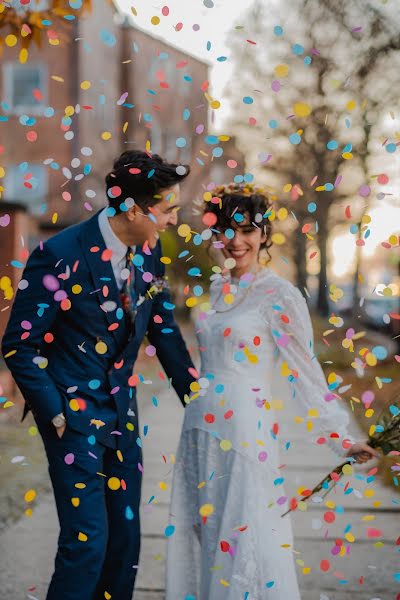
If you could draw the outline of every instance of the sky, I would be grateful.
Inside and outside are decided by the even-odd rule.
[[[229,59],[229,51],[226,44],[230,32],[236,25],[240,25],[240,17],[252,4],[253,0],[167,0],[159,2],[155,0],[116,0],[119,8],[132,17],[132,22],[152,34],[163,38],[169,43],[210,63],[210,94],[222,103],[221,108],[216,111],[214,124],[219,131],[223,128],[223,122],[230,114],[228,102],[223,98],[223,91],[229,81],[233,67]],[[159,25],[152,25],[151,20],[155,15],[161,19]],[[169,6],[169,16],[163,16],[162,10],[164,6]],[[216,59],[222,56],[227,56],[228,60],[221,62]],[[183,24],[182,30],[177,31],[175,27],[179,23]],[[131,10],[132,5],[137,13],[135,17]],[[211,49],[207,50],[207,42],[211,42]],[[212,8],[207,8],[207,3]]]

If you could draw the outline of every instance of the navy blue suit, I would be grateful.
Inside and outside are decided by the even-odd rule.
[[[97,214],[89,220],[64,230],[33,251],[22,276],[30,284],[17,292],[2,344],[3,355],[37,423],[47,454],[61,528],[55,570],[48,594],[48,600],[103,600],[109,594],[113,600],[130,600],[139,559],[140,537],[139,510],[141,478],[141,456],[135,388],[129,380],[142,341],[146,333],[182,402],[193,379],[188,371],[193,365],[170,308],[170,294],[167,289],[151,297],[146,293],[152,284],[143,280],[142,273],[149,272],[155,277],[164,276],[160,244],[148,255],[137,250],[143,257],[143,266],[135,269],[135,291],[138,298],[146,298],[139,304],[133,330],[123,312],[112,268],[99,227]],[[60,440],[50,419],[62,412],[66,415],[67,429]]]

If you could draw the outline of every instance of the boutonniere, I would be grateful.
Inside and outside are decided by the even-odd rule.
[[[156,277],[151,283],[149,288],[146,293],[147,299],[152,299],[158,294],[164,291],[169,289],[168,276],[162,276]]]

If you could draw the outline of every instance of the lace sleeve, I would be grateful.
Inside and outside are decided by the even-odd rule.
[[[295,288],[291,286],[285,290],[285,295],[281,296],[278,303],[270,304],[268,309],[264,309],[264,317],[269,323],[269,327],[276,346],[275,355],[277,360],[275,367],[278,375],[287,378],[290,383],[290,387],[301,417],[312,417],[314,435],[324,438],[326,442],[333,451],[340,456],[345,456],[350,446],[354,441],[348,432],[349,418],[349,413],[340,403],[336,394],[329,389],[322,369],[313,351],[313,331],[310,316],[306,302],[300,292]],[[324,443],[322,439],[319,443]]]

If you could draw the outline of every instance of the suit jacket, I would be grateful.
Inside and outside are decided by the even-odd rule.
[[[188,371],[193,365],[179,330],[174,320],[169,292],[165,290],[150,299],[146,293],[152,284],[143,280],[142,273],[150,273],[155,277],[163,277],[166,267],[160,262],[161,246],[159,242],[150,255],[137,250],[144,257],[143,267],[135,269],[135,290],[138,298],[147,298],[139,304],[133,330],[128,330],[110,260],[104,255],[105,243],[99,230],[97,213],[87,221],[65,229],[34,250],[22,275],[29,287],[19,286],[2,343],[2,351],[7,364],[30,409],[38,421],[49,422],[57,413],[64,412],[68,426],[111,447],[122,447],[139,436],[137,417],[135,380],[130,379],[139,348],[146,333],[151,343],[156,347],[158,357],[182,402],[193,378]]]

